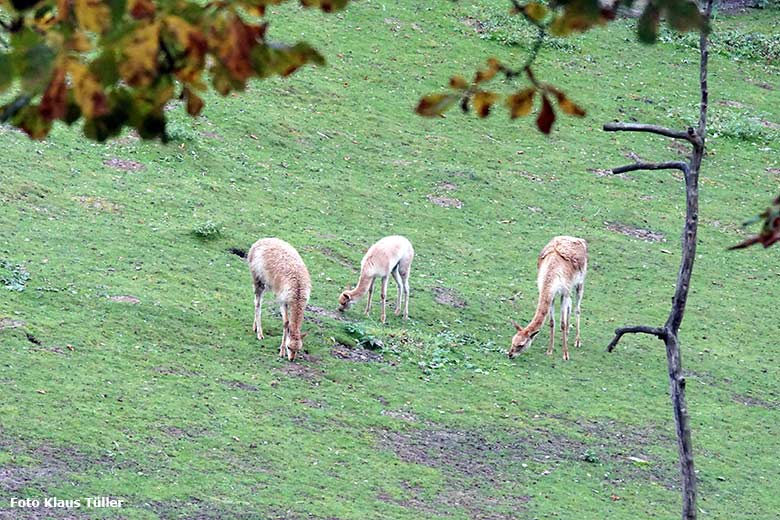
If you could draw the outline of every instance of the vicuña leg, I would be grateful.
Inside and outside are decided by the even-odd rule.
[[[263,295],[265,289],[263,283],[257,279],[253,279],[254,285],[255,295],[254,299],[255,307],[253,330],[257,335],[258,340],[263,340],[264,338],[261,322],[261,314]]]
[[[546,354],[548,355],[552,355],[554,346],[555,331],[554,312],[555,312],[554,305],[554,300],[552,300],[550,304],[549,312],[550,334],[549,343],[548,348]]]
[[[367,317],[369,314],[372,301],[373,290],[374,286],[375,278],[372,278],[372,279],[369,286],[366,307],[364,313]]]
[[[279,357],[286,357],[287,344],[288,338],[288,332],[289,324],[287,314],[287,310],[286,305],[282,305],[281,310],[283,326],[283,333],[282,340],[279,351]]]
[[[581,301],[583,296],[584,288],[584,284],[576,285],[576,306],[575,310],[576,316],[576,329],[575,348],[579,348],[581,346],[580,331],[580,313]]]
[[[402,311],[402,300],[404,289],[403,281],[401,275],[400,275],[398,266],[393,269],[392,273],[397,285],[397,300],[395,312],[395,315],[400,315]]]
[[[569,321],[571,309],[571,296],[567,294],[561,296],[561,329],[563,336],[563,359],[567,361],[569,360],[568,345],[568,341]]]
[[[386,318],[386,302],[388,279],[390,278],[387,276],[382,277],[381,286],[381,322],[385,324]]]
[[[399,273],[403,281],[404,295],[404,313],[403,318],[408,320],[408,312],[410,289],[409,282],[410,270],[411,262],[402,260],[398,267]]]

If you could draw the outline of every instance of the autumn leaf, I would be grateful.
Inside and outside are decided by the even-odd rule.
[[[760,243],[765,249],[780,241],[780,197],[777,197],[772,203],[772,205],[759,215],[748,221],[743,225],[749,225],[755,222],[763,220],[762,228],[759,234],[745,240],[734,246],[727,248],[730,250],[742,249]]]
[[[548,8],[544,5],[540,3],[536,2],[532,2],[523,6],[523,11],[526,16],[533,21],[537,23],[542,22],[549,12]]]
[[[12,124],[20,128],[34,140],[42,140],[47,136],[51,129],[52,121],[45,119],[42,115],[39,107],[35,105],[27,105],[17,112],[12,119]]]
[[[155,3],[151,0],[128,0],[128,10],[131,16],[135,19],[142,19],[146,18],[153,19],[156,11]]]
[[[259,39],[265,34],[266,25],[250,25],[245,23],[236,15],[232,15],[225,22],[222,27],[212,32],[210,38],[212,46],[217,47],[217,54],[223,66],[228,70],[235,80],[243,82],[250,78],[254,73],[251,57],[252,50],[257,44]]]
[[[449,83],[451,88],[458,89],[467,89],[468,85],[467,81],[461,76],[456,75],[451,77]]]
[[[319,7],[322,11],[327,12],[331,12],[343,9],[349,1],[347,0],[301,0],[301,4],[305,7]]]
[[[205,58],[208,48],[208,44],[206,38],[197,28],[178,16],[168,16],[163,19],[164,31],[172,36],[175,43],[172,50],[176,56],[175,65],[175,75],[184,82],[198,82],[205,63]]]
[[[111,9],[101,0],[73,0],[73,4],[76,18],[80,27],[87,31],[98,33],[103,33],[111,26]]]
[[[122,45],[124,58],[119,64],[119,73],[122,79],[132,86],[141,87],[149,85],[158,74],[159,35],[160,24],[156,22],[140,26],[122,40]]]
[[[556,118],[555,113],[547,95],[542,94],[542,108],[536,121],[538,129],[545,134],[549,134]]]
[[[564,93],[559,90],[555,89],[553,91],[557,99],[559,108],[565,113],[569,115],[573,115],[579,117],[584,117],[586,114],[585,110],[580,107],[570,100]]]
[[[107,98],[102,86],[97,79],[89,70],[87,66],[79,62],[73,61],[68,62],[68,71],[73,81],[73,88],[75,100],[86,118],[90,119],[101,116],[108,111]]]
[[[445,93],[441,93],[437,94],[431,94],[421,98],[415,110],[417,114],[427,117],[432,117],[441,116],[444,112],[450,108],[456,103],[460,96],[455,94]]]
[[[474,94],[472,102],[476,113],[481,118],[487,117],[493,104],[498,100],[499,96],[493,92],[480,90]]]
[[[183,90],[182,94],[186,101],[186,106],[188,114],[194,117],[195,116],[199,115],[204,105],[204,101],[195,93],[189,88],[185,87]]]
[[[41,115],[45,120],[50,121],[63,118],[66,114],[67,102],[66,70],[64,64],[55,69],[52,79],[41,100],[40,107],[40,111]]]
[[[527,115],[531,112],[534,98],[537,90],[531,86],[514,94],[508,97],[505,103],[510,110],[510,116],[513,120],[518,117]]]

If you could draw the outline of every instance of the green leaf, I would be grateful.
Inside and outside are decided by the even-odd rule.
[[[0,93],[4,91],[13,83],[14,75],[13,70],[12,61],[8,54],[4,53],[0,53]]]
[[[660,16],[659,10],[655,5],[648,3],[644,11],[638,21],[638,37],[641,42],[647,44],[653,44],[657,41],[658,33],[658,28]]]

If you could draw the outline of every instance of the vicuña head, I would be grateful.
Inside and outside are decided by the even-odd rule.
[[[517,331],[512,339],[511,346],[508,352],[508,357],[513,358],[525,351],[531,344],[539,332],[538,330],[534,332],[528,331],[524,329],[518,324],[512,320],[512,322]]]
[[[339,304],[338,311],[343,312],[349,308],[356,300],[350,296],[351,290],[347,287],[341,294],[339,297]]]
[[[292,332],[288,332],[288,342],[286,346],[286,353],[289,361],[294,361],[301,350],[303,350],[303,338],[308,334],[307,332],[301,333],[297,338]]]

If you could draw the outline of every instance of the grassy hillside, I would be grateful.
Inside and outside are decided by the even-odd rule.
[[[242,96],[209,99],[202,118],[190,122],[180,105],[171,110],[173,144],[141,143],[130,134],[106,146],[88,142],[62,126],[37,144],[9,128],[0,128],[0,258],[29,272],[25,291],[0,291],[0,518],[489,519],[534,518],[637,519],[678,517],[677,457],[662,344],[643,337],[627,337],[613,355],[603,352],[616,325],[663,322],[676,275],[683,200],[682,179],[667,171],[608,177],[598,171],[633,160],[669,160],[685,154],[661,137],[603,134],[601,123],[616,119],[684,126],[696,110],[697,55],[680,40],[639,47],[628,21],[567,41],[564,50],[543,49],[537,72],[590,110],[586,120],[562,119],[549,139],[532,130],[532,119],[509,122],[502,111],[485,121],[454,113],[441,120],[422,120],[411,112],[419,95],[440,89],[452,73],[470,73],[489,55],[520,62],[529,33],[506,20],[496,2],[360,1],[335,17],[284,9],[270,36],[304,38],[325,51],[330,66],[259,84]],[[711,58],[712,133],[702,174],[699,255],[682,338],[703,518],[774,518],[780,506],[776,488],[780,409],[775,296],[778,249],[728,254],[725,249],[745,236],[739,225],[778,192],[780,100],[778,68],[734,55],[726,43]],[[546,327],[530,350],[513,361],[505,357],[515,320],[530,320],[536,301],[536,254],[557,233],[587,238],[591,257],[583,305],[583,349],[572,350],[572,362],[545,356]],[[267,302],[262,344],[252,335],[252,291],[247,266],[227,249],[245,247],[262,236],[280,236],[299,248],[315,283],[306,322],[308,358],[290,365],[275,355],[281,333],[277,309]],[[361,255],[374,240],[391,233],[406,234],[416,246],[409,323],[390,315],[387,326],[353,308],[342,321],[333,313],[342,287],[355,283]],[[11,511],[11,497],[83,499],[95,495],[122,498],[122,509]],[[717,17],[716,29],[772,35],[775,13]],[[345,326],[383,340],[378,353],[355,348]]]

